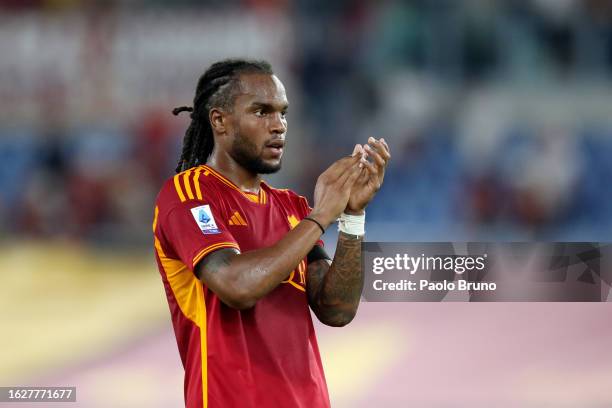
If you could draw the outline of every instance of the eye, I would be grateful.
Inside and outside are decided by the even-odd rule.
[[[261,109],[256,109],[258,110],[254,111],[255,116],[260,117],[261,117],[265,116],[265,112]]]
[[[281,111],[281,116],[284,118],[286,118],[288,114],[288,113],[287,111],[283,111],[282,113]]]

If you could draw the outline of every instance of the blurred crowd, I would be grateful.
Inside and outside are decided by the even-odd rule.
[[[385,137],[392,147],[393,157],[383,189],[368,211],[368,222],[389,224],[388,238],[418,241],[427,229],[429,239],[446,240],[450,231],[460,231],[452,237],[467,240],[609,240],[612,223],[612,87],[612,3],[605,0],[440,1],[302,1],[266,0],[220,1],[123,1],[103,2],[68,0],[0,1],[0,223],[2,236],[81,239],[96,243],[149,244],[153,201],[162,182],[173,173],[188,119],[172,117],[171,108],[191,103],[197,78],[209,64],[223,57],[238,56],[269,59],[287,87],[290,101],[288,147],[283,173],[273,184],[290,187],[309,197],[318,174],[333,160],[370,136]]]

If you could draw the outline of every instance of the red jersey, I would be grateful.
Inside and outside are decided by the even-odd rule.
[[[228,307],[204,284],[193,273],[194,266],[209,253],[222,248],[234,248],[244,252],[273,245],[310,212],[306,199],[288,190],[274,189],[262,181],[258,195],[241,191],[235,184],[208,166],[200,166],[178,174],[166,182],[157,198],[153,226],[156,257],[167,297],[179,350],[185,373],[184,387],[186,408],[269,407],[329,407],[329,397],[305,289],[307,261],[303,259],[287,279],[250,309],[240,311]]]

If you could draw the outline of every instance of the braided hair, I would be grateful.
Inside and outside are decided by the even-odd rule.
[[[265,61],[259,61],[239,59],[229,59],[212,64],[199,79],[193,102],[193,107],[183,106],[173,109],[172,112],[175,116],[184,111],[190,112],[191,122],[185,133],[181,155],[176,168],[176,174],[193,167],[206,163],[214,148],[214,141],[212,129],[209,118],[209,110],[216,107],[231,110],[239,89],[239,74],[245,74],[256,73],[273,75],[273,71],[269,63]]]

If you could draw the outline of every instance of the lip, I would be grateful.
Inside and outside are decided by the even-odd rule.
[[[284,148],[285,142],[284,140],[278,139],[276,140],[274,140],[266,144],[267,149],[268,148],[280,149],[282,150]]]
[[[266,149],[270,151],[272,155],[273,156],[277,157],[281,157],[283,153],[283,147],[267,146],[266,145]]]

